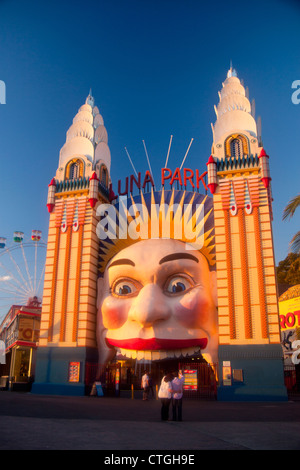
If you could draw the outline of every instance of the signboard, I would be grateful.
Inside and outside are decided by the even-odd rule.
[[[294,298],[279,302],[279,308],[280,324],[281,330],[284,330],[293,328],[300,327],[300,297],[296,297]]]
[[[184,390],[194,390],[196,391],[198,389],[198,385],[197,370],[191,370],[187,369],[189,370],[184,370],[184,387],[183,385]]]
[[[74,383],[76,383],[80,381],[80,362],[70,362],[69,365],[69,377],[68,381]]]
[[[161,184],[164,188],[168,184],[172,188],[176,182],[181,188],[183,187],[186,189],[189,184],[194,191],[195,188],[199,189],[200,182],[206,192],[208,188],[205,181],[207,171],[200,173],[198,169],[194,170],[187,168],[182,169],[177,167],[174,171],[168,168],[161,168]],[[133,175],[127,176],[123,185],[121,180],[118,181],[118,192],[119,196],[128,195],[129,192],[132,193],[134,188],[136,188],[140,191],[150,185],[154,189],[155,187],[151,172],[147,170],[143,178],[142,179],[140,171],[136,176]]]
[[[298,296],[293,298],[289,298],[286,300],[279,301],[279,315],[280,319],[281,339],[281,344],[282,344],[285,362],[287,364],[291,363],[295,364],[299,364],[300,360],[299,357],[300,349],[299,351],[300,341],[300,297]]]
[[[223,371],[223,385],[226,386],[231,386],[232,384],[232,376],[231,365],[230,361],[224,361],[223,364],[222,373]]]
[[[0,364],[4,364],[6,363],[5,348],[5,342],[1,340],[0,341]]]
[[[22,341],[33,342],[38,342],[39,338],[40,323],[40,319],[24,316],[20,315],[19,320],[19,330],[18,339]]]
[[[18,338],[18,327],[17,322],[16,320],[12,322],[7,329],[6,334],[6,348],[9,348]]]
[[[31,341],[33,340],[33,336],[34,322],[33,318],[20,317],[19,320],[19,340],[27,341]]]

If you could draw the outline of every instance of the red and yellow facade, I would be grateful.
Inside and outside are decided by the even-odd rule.
[[[278,321],[278,309],[271,222],[271,204],[269,192],[260,181],[259,167],[249,171],[219,172],[219,190],[214,196],[214,208],[216,247],[218,298],[219,337],[219,344],[278,344],[280,337]],[[246,202],[246,193],[249,193],[249,200]],[[235,200],[230,201],[232,192]]]
[[[270,183],[269,160],[256,133],[256,126],[251,115],[245,92],[236,76],[228,75],[217,111],[217,121],[213,129],[214,137],[211,156],[208,162],[208,187],[212,193],[216,260],[218,318],[219,400],[237,400],[286,399],[283,377],[282,356],[272,230],[272,199]],[[97,284],[99,261],[99,240],[96,233],[97,219],[95,210],[98,204],[109,203],[109,178],[102,179],[103,171],[108,177],[110,158],[105,141],[107,137],[93,104],[90,99],[79,111],[67,135],[67,142],[61,151],[59,167],[54,180],[50,183],[47,203],[50,214],[48,241],[36,382],[33,389],[37,392],[84,394],[84,370],[87,362],[97,363],[96,325],[97,319]],[[67,379],[66,375],[71,366],[76,371],[77,383]],[[224,369],[232,371],[232,377],[222,382]],[[96,129],[93,139],[89,133],[95,132],[86,124],[90,119]],[[231,378],[235,376],[243,379],[236,382]],[[227,105],[233,95],[232,107]]]
[[[96,234],[95,202],[108,202],[109,187],[100,183],[99,178],[104,169],[109,172],[110,156],[103,119],[94,103],[93,97],[89,95],[84,105],[79,109],[67,134],[66,142],[60,151],[59,166],[55,176],[49,184],[47,205],[49,213],[49,228],[45,272],[37,373],[33,391],[40,393],[67,393],[71,382],[73,384],[72,394],[84,394],[84,367],[86,362],[97,360],[96,355],[97,277],[98,269],[99,241]],[[75,376],[79,379],[74,381],[74,369],[81,372]],[[67,374],[72,370],[72,379]]]
[[[61,346],[82,347],[95,347],[96,297],[98,252],[98,240],[96,234],[96,224],[95,213],[89,204],[87,190],[83,193],[68,195],[62,194],[57,196],[55,210],[50,215],[48,245],[46,262],[40,342],[41,347],[55,344]]]

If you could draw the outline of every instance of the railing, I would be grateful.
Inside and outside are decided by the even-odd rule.
[[[185,372],[185,382],[184,397],[191,399],[200,399],[213,400],[217,398],[217,382],[215,372],[213,372],[217,370],[217,364],[199,363],[187,363],[180,363],[178,368]],[[190,382],[188,379],[189,371],[194,371],[193,378]]]

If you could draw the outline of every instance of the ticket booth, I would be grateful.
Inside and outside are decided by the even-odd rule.
[[[13,391],[29,391],[34,380],[35,362],[35,357],[37,345],[39,337],[41,309],[40,307],[35,307],[19,306],[13,305],[10,309],[3,322],[0,329],[0,338],[5,344],[5,364],[0,364],[0,370],[1,384]]]

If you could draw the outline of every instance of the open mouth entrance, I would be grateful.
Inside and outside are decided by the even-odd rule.
[[[184,387],[184,398],[193,399],[216,399],[217,387],[217,379],[216,374],[217,368],[217,364],[208,364],[199,352],[188,357],[162,359],[154,361],[144,359],[140,360],[134,359],[130,359],[119,354],[115,359],[102,370],[101,376],[97,378],[101,383],[107,396],[131,396],[138,400],[142,396],[141,379],[145,371],[151,376],[151,383],[149,393],[149,399],[156,399],[159,387],[162,379],[166,373],[177,371],[182,371],[185,378]]]

